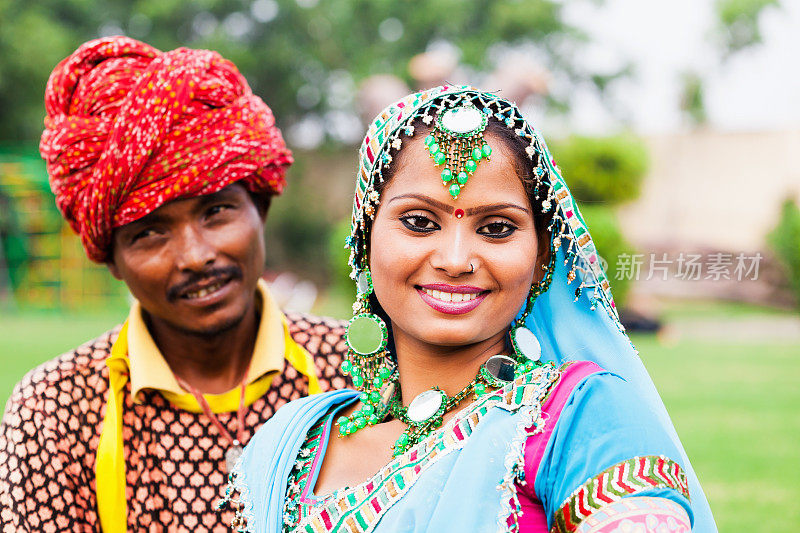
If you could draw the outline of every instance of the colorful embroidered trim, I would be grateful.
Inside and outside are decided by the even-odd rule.
[[[549,389],[541,391],[537,404],[520,408],[519,413],[520,418],[517,424],[517,432],[511,443],[504,461],[505,473],[497,488],[501,495],[501,509],[498,518],[498,532],[509,532],[516,533],[520,532],[519,521],[522,514],[522,510],[517,487],[526,483],[525,468],[525,446],[529,437],[543,431],[545,422],[541,414],[543,400]]]
[[[678,463],[663,456],[643,456],[630,459],[617,463],[578,487],[555,514],[550,533],[562,533],[575,532],[580,523],[591,514],[604,507],[627,496],[651,489],[675,489],[688,499],[689,495],[688,484],[685,474]]]
[[[655,497],[628,497],[608,505],[589,516],[578,527],[575,533],[612,533],[622,531],[633,531],[645,533],[667,531],[671,533],[690,533],[691,525],[687,512],[681,505],[667,498]]]
[[[287,491],[283,517],[285,531],[291,531],[308,513],[308,506],[304,502],[305,495],[308,491],[308,482],[313,470],[317,450],[319,450],[323,436],[328,437],[325,426],[331,414],[327,414],[311,427],[299,451],[297,459],[287,482]]]
[[[497,407],[512,411],[538,403],[561,375],[551,362],[523,376],[503,390],[484,396],[462,411],[441,429],[433,433],[407,452],[388,463],[374,477],[355,487],[336,491],[333,498],[327,498],[318,505],[307,505],[308,514],[301,511],[303,517],[292,530],[307,533],[324,533],[341,530],[360,533],[371,531],[388,509],[403,497],[419,478],[421,474],[437,461],[451,452],[462,448],[477,425],[490,409]],[[297,464],[298,470],[305,470],[305,466]],[[309,445],[313,445],[313,439],[306,439]],[[308,473],[303,479],[307,483]]]
[[[526,445],[529,437],[546,431],[546,423],[542,415],[542,408],[555,388],[556,383],[561,383],[565,371],[576,362],[568,361],[560,366],[558,378],[553,382],[551,387],[544,389],[534,404],[520,408],[519,413],[520,419],[517,425],[517,433],[512,441],[504,461],[506,472],[497,489],[501,492],[501,509],[498,519],[498,532],[519,533],[520,529],[519,522],[522,515],[522,510],[517,487],[526,485],[529,481],[526,477],[525,466]]]

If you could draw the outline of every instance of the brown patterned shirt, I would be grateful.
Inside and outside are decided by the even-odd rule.
[[[18,384],[8,402],[0,429],[0,521],[3,533],[25,531],[99,531],[95,485],[95,457],[106,408],[109,372],[105,364],[119,327],[33,370]],[[214,509],[226,482],[223,471],[225,444],[208,416],[183,410],[172,405],[154,390],[143,390],[134,404],[127,384],[123,411],[123,431],[129,531],[166,531],[185,532],[227,531],[232,516]],[[294,340],[313,356],[322,390],[336,389],[348,385],[338,369],[346,349],[343,339],[344,322],[288,313],[289,330]],[[275,376],[267,393],[246,408],[246,440],[282,405],[307,394],[308,379],[285,361],[283,371]],[[236,428],[236,412],[216,414],[223,425],[234,435]]]

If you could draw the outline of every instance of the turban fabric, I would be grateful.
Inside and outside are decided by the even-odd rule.
[[[47,165],[51,186],[61,213],[80,237],[89,258],[98,262],[107,261],[114,229],[143,217],[173,199],[209,194],[240,180],[251,192],[268,195],[280,194],[285,184],[285,170],[293,161],[267,105],[253,93],[234,64],[212,51],[181,48],[164,53],[144,43],[125,37],[113,37],[88,41],[58,65],[49,78],[45,95],[47,116],[39,150]]]

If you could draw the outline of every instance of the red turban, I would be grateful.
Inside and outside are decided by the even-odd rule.
[[[285,184],[284,171],[293,161],[267,105],[253,93],[236,66],[213,51],[180,48],[164,53],[144,43],[125,37],[113,37],[88,41],[58,65],[49,78],[45,95],[47,117],[39,148],[45,160],[58,207],[73,229],[79,234],[89,258],[100,263],[108,259],[113,229],[141,218],[171,200],[213,193],[239,180],[253,193],[280,194]]]

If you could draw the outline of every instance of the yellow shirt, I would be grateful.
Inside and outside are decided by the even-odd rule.
[[[122,533],[126,530],[127,514],[124,445],[122,433],[122,415],[125,386],[130,378],[132,395],[135,402],[143,389],[156,389],[173,405],[191,412],[202,412],[201,408],[194,395],[182,389],[146,327],[139,304],[135,302],[128,320],[123,326],[106,362],[109,372],[109,396],[97,451],[95,467],[98,513],[104,533]],[[309,379],[309,395],[321,392],[313,361],[310,355],[292,339],[284,316],[271,297],[265,282],[260,280],[257,289],[262,312],[245,390],[245,404],[250,405],[269,389],[274,373],[282,369],[284,360]],[[238,411],[241,389],[237,387],[223,394],[203,394],[214,413]]]
[[[134,302],[128,318],[127,338],[131,392],[135,403],[140,403],[139,393],[146,389],[158,390],[173,405],[192,412],[200,412],[200,408],[193,396],[181,388],[174,375],[147,328],[139,302]],[[260,280],[257,289],[257,301],[261,314],[254,349],[247,376],[246,404],[249,405],[269,389],[274,373],[281,371],[286,353],[285,338],[287,334],[284,316],[272,297],[264,281]],[[204,395],[214,412],[232,412],[238,409],[240,397],[239,386],[225,393]],[[299,362],[290,360],[291,364],[296,367]],[[297,368],[301,373],[308,374]]]

